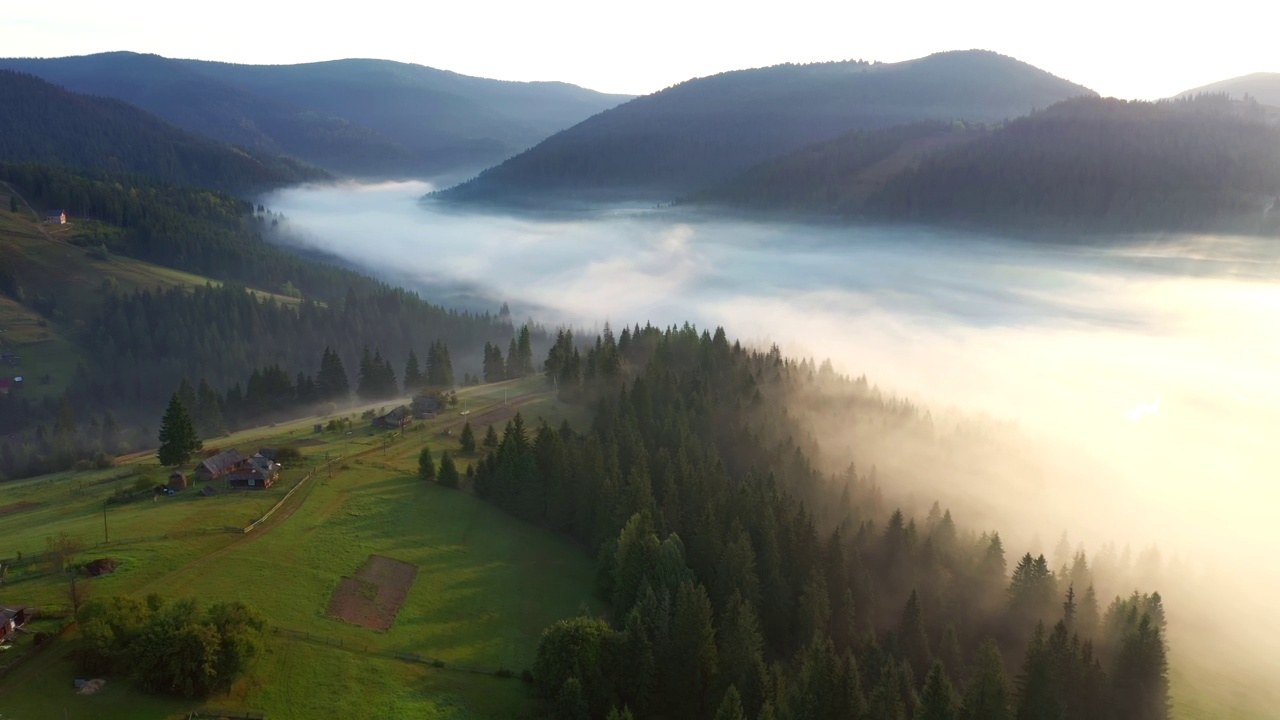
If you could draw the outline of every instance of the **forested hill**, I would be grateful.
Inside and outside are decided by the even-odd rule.
[[[554,136],[464,184],[440,193],[445,199],[525,201],[548,197],[673,199],[715,183],[755,163],[858,128],[876,128],[928,120],[1002,121],[1074,96],[1091,95],[1091,91],[1016,60],[983,50],[937,54],[911,61],[890,64],[854,62],[778,66],[730,72],[686,82],[606,111]]]
[[[1263,230],[1276,225],[1276,203],[1280,196],[1280,127],[1262,121],[1264,110],[1255,104],[1234,102],[1219,94],[1184,100],[1153,103],[1107,99],[1077,99],[1013,121],[979,139],[931,155],[914,168],[895,177],[867,201],[868,214],[895,219],[989,223],[1025,222],[1040,225],[1142,230],[1211,228],[1228,224],[1243,230]]]
[[[828,141],[812,144],[792,153],[764,161],[721,183],[681,200],[681,204],[719,206],[765,214],[780,213],[799,215],[841,215],[859,211],[869,195],[881,189],[889,178],[912,166],[929,153],[974,139],[986,131],[984,126],[968,126],[962,123],[925,122],[873,130],[855,130]]]
[[[75,94],[30,75],[0,70],[0,162],[33,162],[148,176],[164,182],[244,192],[324,177],[323,172],[286,159],[257,155],[183,131],[137,108],[116,100]]]
[[[1250,232],[1277,226],[1273,205],[1280,194],[1280,129],[1267,121],[1267,108],[1216,94],[1155,103],[1093,98],[1073,99],[996,127],[932,123],[853,133],[759,164],[717,186],[685,199],[688,204],[717,205],[754,212],[936,222],[1130,230],[1189,229],[1229,226]]]
[[[257,66],[170,59],[154,55],[117,52],[86,56],[45,59],[0,59],[0,67],[31,73],[78,92],[117,98],[142,108],[189,131],[258,152],[285,155],[343,174],[385,177],[428,174],[479,167],[496,162],[627,98],[554,82],[517,83],[470,77],[422,66],[376,60],[347,60],[297,65]]]
[[[524,519],[569,535],[597,554],[596,591],[612,607],[608,619],[583,615],[554,624],[543,634],[529,677],[545,718],[681,718],[863,720],[1168,720],[1169,712],[1168,648],[1163,598],[1150,587],[1135,592],[1129,572],[1112,558],[1062,550],[1060,562],[1006,545],[998,529],[972,528],[937,504],[922,518],[885,500],[908,494],[868,466],[826,474],[808,427],[793,411],[811,398],[851,419],[841,430],[861,455],[881,428],[895,427],[927,443],[939,441],[925,413],[824,368],[731,344],[723,330],[701,333],[687,324],[664,332],[650,326],[603,334],[583,352],[570,334],[561,333],[544,366],[563,398],[597,409],[590,429],[527,427],[517,415],[474,470],[474,493]]]
[[[167,185],[133,176],[75,172],[61,167],[0,164],[0,308],[7,331],[0,339],[5,376],[27,376],[25,384],[0,397],[0,477],[18,477],[65,469],[89,457],[153,446],[154,421],[183,379],[215,399],[192,409],[218,408],[206,431],[216,435],[236,421],[248,424],[303,414],[323,403],[344,404],[369,373],[360,362],[367,348],[378,360],[379,389],[361,395],[369,399],[389,398],[416,387],[409,367],[434,358],[451,367],[440,384],[447,389],[471,374],[505,377],[501,348],[521,358],[544,343],[536,328],[518,346],[510,314],[455,312],[353,271],[299,257],[265,240],[273,219],[248,202],[224,193]],[[75,222],[66,226],[36,226],[30,210],[4,186],[13,186],[34,208],[67,208]],[[316,393],[314,378],[333,357],[347,369],[337,392]],[[531,371],[531,362],[513,367],[517,374]],[[100,431],[109,425],[116,428],[109,438]]]
[[[1226,94],[1235,99],[1251,98],[1264,105],[1280,108],[1280,73],[1260,72],[1220,81],[1179,93],[1176,98],[1192,97],[1203,94]]]

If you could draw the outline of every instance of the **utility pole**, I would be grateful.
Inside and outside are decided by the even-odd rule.
[[[107,520],[107,503],[104,499],[103,504],[103,510],[104,532],[104,544],[109,542],[109,534]]]

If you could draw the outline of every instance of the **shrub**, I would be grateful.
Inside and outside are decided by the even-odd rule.
[[[298,448],[293,446],[285,446],[278,448],[275,452],[275,461],[283,465],[294,464],[301,462],[303,458],[302,454]]]

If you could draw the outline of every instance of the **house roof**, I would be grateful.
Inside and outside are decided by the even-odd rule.
[[[410,415],[410,409],[404,406],[400,406],[381,416],[382,419],[390,421],[397,421]]]
[[[236,449],[232,449],[217,454],[206,459],[199,465],[210,472],[215,474],[224,472],[232,468],[244,460],[243,456]]]

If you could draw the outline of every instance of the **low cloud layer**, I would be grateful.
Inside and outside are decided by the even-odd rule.
[[[593,327],[636,323],[719,325],[744,342],[777,343],[788,355],[830,358],[840,372],[857,375],[930,408],[941,423],[952,411],[1014,422],[1025,435],[1055,447],[1042,463],[1036,506],[1021,508],[991,497],[1000,522],[1051,544],[1064,528],[1084,542],[1153,543],[1231,581],[1243,598],[1280,588],[1274,556],[1280,549],[1280,526],[1272,519],[1280,500],[1280,371],[1280,249],[1271,241],[1185,236],[1112,247],[1039,243],[912,228],[830,228],[706,219],[669,210],[631,210],[537,217],[458,212],[416,201],[429,186],[404,184],[293,189],[267,198],[269,208],[284,215],[282,238],[324,250],[438,300],[492,309],[502,301],[544,323]],[[1280,630],[1266,618],[1257,642],[1276,643]]]

